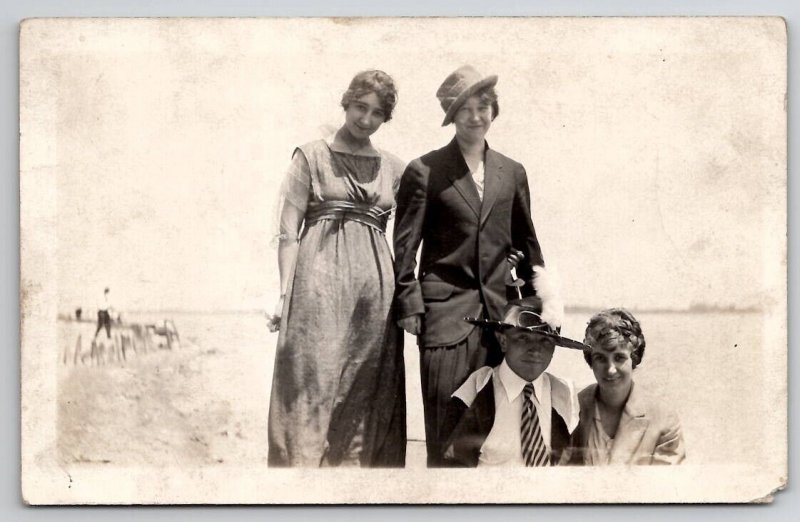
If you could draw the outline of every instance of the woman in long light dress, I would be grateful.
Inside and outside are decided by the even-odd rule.
[[[269,415],[269,466],[326,466],[349,465],[394,467],[404,465],[406,445],[404,370],[402,336],[393,316],[394,279],[391,253],[384,234],[404,165],[398,158],[373,146],[369,137],[389,120],[398,98],[393,79],[380,71],[364,71],[355,76],[341,101],[345,112],[345,123],[333,136],[297,147],[284,183],[279,258],[282,297],[277,314],[280,332],[277,348]]]

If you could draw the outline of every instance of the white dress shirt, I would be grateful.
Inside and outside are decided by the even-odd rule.
[[[477,190],[480,199],[482,202],[484,191],[484,186],[485,172],[484,163],[482,160],[478,165],[475,171],[470,171]]]
[[[111,301],[108,294],[104,293],[102,297],[98,302],[98,311],[108,312],[112,307]]]

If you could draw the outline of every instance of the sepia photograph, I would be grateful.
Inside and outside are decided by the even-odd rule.
[[[482,18],[46,18],[24,20],[20,26],[20,315],[22,496],[28,504],[448,504],[769,502],[788,482],[787,332],[787,29],[778,17]]]

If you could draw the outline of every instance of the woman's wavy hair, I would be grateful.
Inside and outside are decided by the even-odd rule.
[[[348,88],[343,94],[341,101],[341,106],[346,110],[351,102],[371,93],[375,93],[379,100],[385,115],[384,122],[388,122],[392,117],[392,113],[397,103],[398,99],[397,89],[393,79],[385,72],[378,70],[369,70],[360,72],[354,76]]]
[[[598,313],[590,319],[586,329],[584,343],[590,348],[584,351],[584,358],[591,367],[591,348],[596,347],[607,349],[613,349],[619,346],[627,346],[630,350],[633,368],[637,367],[643,359],[646,344],[639,321],[628,311],[623,308],[612,308]]]
[[[474,95],[479,97],[483,103],[491,105],[492,109],[492,122],[499,115],[500,109],[499,110],[498,95],[494,86],[490,86],[479,90],[474,93]]]

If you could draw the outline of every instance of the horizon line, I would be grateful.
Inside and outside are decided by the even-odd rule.
[[[731,305],[722,306],[715,305],[693,304],[687,307],[623,307],[634,313],[758,313],[764,310],[756,306],[738,307]],[[141,308],[120,310],[120,314],[153,313],[216,314],[224,314],[228,315],[237,314],[259,314],[268,313],[265,309],[253,308],[236,309],[232,308],[208,309],[199,309],[170,307],[168,308],[155,308],[151,309]],[[588,305],[573,305],[564,307],[565,313],[594,313],[610,307],[596,307]]]

